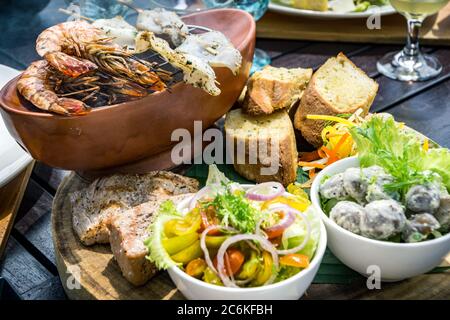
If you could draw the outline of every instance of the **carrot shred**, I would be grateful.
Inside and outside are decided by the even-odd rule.
[[[309,178],[312,179],[314,178],[316,174],[315,169],[313,169],[309,171]]]
[[[319,169],[324,169],[325,167],[325,165],[323,164],[312,162],[299,161],[298,164],[299,166],[304,167],[311,167]]]
[[[327,165],[331,164],[335,162],[340,159],[337,153],[338,153],[339,150],[350,135],[349,133],[345,133],[339,140],[337,144],[335,145],[334,149],[330,150],[324,146],[322,147],[325,153],[329,156],[329,161],[328,159]]]
[[[322,159],[327,157],[327,155],[322,148],[319,148],[317,151],[319,156],[321,157],[319,158],[323,158]]]

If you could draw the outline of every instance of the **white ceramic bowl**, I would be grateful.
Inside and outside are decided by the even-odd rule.
[[[317,272],[323,257],[326,247],[327,241],[327,237],[324,225],[321,221],[320,226],[320,236],[318,246],[309,267],[303,270],[294,276],[284,281],[266,286],[253,288],[230,288],[218,286],[206,283],[190,276],[177,267],[173,267],[168,270],[169,275],[177,287],[187,299],[196,300],[290,300],[299,299],[310,285]],[[188,205],[190,198],[182,201],[178,207],[180,211]]]
[[[348,168],[353,167],[359,167],[359,161],[356,157],[352,157],[338,161],[322,170],[313,183],[311,190],[311,200],[317,211],[320,213],[326,228],[328,237],[328,245],[333,254],[346,265],[356,271],[366,276],[370,275],[374,272],[371,266],[379,267],[380,275],[382,281],[397,281],[416,276],[428,272],[440,264],[445,256],[450,252],[450,233],[440,238],[417,243],[397,243],[375,240],[363,237],[350,232],[339,226],[326,215],[321,208],[320,202],[319,191],[320,181],[326,176],[330,176],[342,172]]]

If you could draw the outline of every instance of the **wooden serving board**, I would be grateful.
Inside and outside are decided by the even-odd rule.
[[[144,300],[167,299],[183,299],[183,296],[179,293],[166,272],[161,272],[144,286],[136,287],[131,284],[123,277],[110,249],[109,245],[83,246],[72,229],[72,211],[69,199],[71,193],[85,186],[87,182],[74,173],[70,173],[63,181],[59,187],[54,199],[52,211],[52,232],[57,266],[61,281],[67,295],[71,299],[98,299],[103,300],[122,299]]]
[[[27,185],[34,166],[34,162],[32,162],[16,177],[0,189],[0,260],[6,246],[7,240],[14,221],[15,216],[19,208]]]
[[[381,29],[377,30],[371,30],[367,28],[366,19],[341,19],[331,20],[315,19],[299,16],[286,15],[272,12],[268,12],[257,24],[257,37],[270,38],[304,40],[331,41],[354,42],[385,43],[404,44],[406,40],[406,19],[398,14],[390,15],[381,17]],[[422,28],[421,37],[422,43],[434,45],[450,45],[450,3],[436,15],[426,19]]]

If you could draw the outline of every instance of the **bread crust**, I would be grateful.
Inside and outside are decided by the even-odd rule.
[[[301,96],[312,75],[312,69],[304,69],[300,68],[294,69],[277,69],[292,73],[288,75],[283,75],[287,78],[267,77],[266,74],[277,68],[271,67],[266,67],[265,69],[255,74],[249,79],[247,91],[243,103],[243,112],[247,114],[256,116],[261,115],[268,115],[278,110],[290,108]]]
[[[231,133],[232,130],[227,130],[228,124],[226,121],[225,126],[226,139],[233,142],[234,150],[231,151],[234,153],[234,161],[233,165],[235,169],[239,174],[247,179],[258,183],[272,181],[277,181],[286,186],[295,181],[297,174],[297,161],[298,157],[294,129],[291,121],[288,115],[283,111],[279,111],[270,117],[275,116],[281,113],[285,115],[286,125],[283,129],[285,131],[282,139],[272,140],[273,137],[264,138],[266,143],[269,147],[268,156],[270,156],[272,143],[277,143],[279,150],[279,157],[278,170],[275,174],[269,175],[261,175],[261,169],[270,167],[270,164],[265,163],[258,155],[256,164],[249,164],[250,154],[250,149],[251,141],[259,143],[260,136],[257,135],[241,137]],[[245,164],[237,163],[237,141],[243,141],[245,148],[244,154]]]
[[[307,114],[335,115],[345,113],[352,113],[361,108],[363,111],[363,115],[367,114],[375,98],[378,88],[378,84],[372,80],[375,85],[373,90],[366,101],[357,105],[354,105],[345,110],[339,110],[332,104],[324,99],[318,90],[316,85],[317,77],[317,72],[313,75],[301,100],[300,105],[296,112],[294,119],[294,127],[301,131],[302,136],[311,144],[316,147],[322,146],[323,142],[321,134],[326,122],[318,120],[312,120],[306,119]],[[358,72],[365,74],[361,69],[355,66],[353,62],[348,59],[342,52],[336,57],[339,59],[344,59],[355,67]]]

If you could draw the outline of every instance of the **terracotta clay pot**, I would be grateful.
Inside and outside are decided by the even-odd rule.
[[[243,63],[238,76],[234,76],[231,71],[225,68],[214,68],[222,93],[216,97],[210,96],[202,90],[183,83],[176,84],[168,91],[153,94],[139,100],[94,109],[88,114],[84,116],[67,117],[41,112],[19,95],[16,89],[17,77],[9,82],[0,93],[1,112],[10,133],[34,158],[50,166],[77,171],[102,172],[116,171],[134,173],[173,167],[170,157],[170,151],[175,142],[171,142],[171,133],[178,128],[186,128],[193,134],[194,120],[201,120],[204,129],[211,126],[230,109],[239,96],[246,83],[250,71],[255,45],[255,24],[252,17],[244,11],[232,9],[222,9],[196,13],[183,18],[188,24],[205,26],[223,32],[240,51],[243,57]]]

